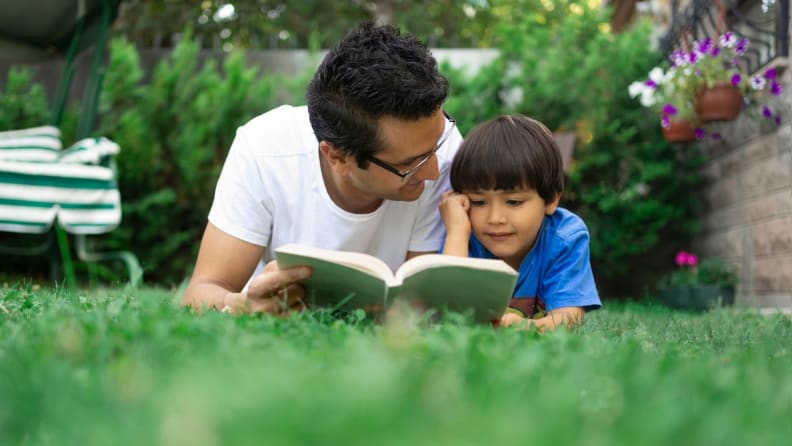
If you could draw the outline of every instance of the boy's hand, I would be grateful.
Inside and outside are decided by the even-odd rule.
[[[526,325],[526,318],[514,312],[506,312],[496,324],[495,323],[496,327],[507,327],[516,324]]]
[[[442,196],[439,206],[439,211],[446,227],[447,233],[458,232],[469,235],[471,228],[470,222],[468,214],[470,207],[470,202],[467,195],[458,193],[451,191],[447,191]]]

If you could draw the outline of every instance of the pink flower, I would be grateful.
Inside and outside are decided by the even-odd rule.
[[[675,263],[679,266],[684,266],[686,265],[693,266],[697,265],[698,261],[698,256],[694,254],[684,251],[680,251],[675,258]]]

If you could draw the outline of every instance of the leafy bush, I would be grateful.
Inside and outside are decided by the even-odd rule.
[[[109,64],[100,103],[102,123],[99,133],[110,137],[121,145],[119,179],[124,209],[124,220],[121,228],[110,235],[117,243],[133,247],[143,263],[147,279],[162,283],[179,282],[186,276],[196,257],[198,245],[212,199],[217,178],[237,127],[256,115],[284,102],[303,102],[303,89],[307,82],[307,76],[287,77],[262,74],[255,68],[246,68],[242,53],[232,53],[219,66],[213,59],[200,64],[198,45],[187,36],[168,57],[160,61],[146,81],[135,48],[123,40],[112,41]]]

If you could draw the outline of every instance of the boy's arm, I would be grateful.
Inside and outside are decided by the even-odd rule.
[[[498,325],[504,327],[513,325],[517,325],[525,329],[537,329],[540,333],[546,330],[552,330],[561,325],[565,325],[569,328],[574,328],[580,325],[583,321],[585,310],[581,307],[561,307],[556,309],[549,311],[546,316],[538,319],[528,319],[514,312],[508,311],[502,316]]]
[[[446,237],[442,253],[448,255],[468,257],[468,245],[470,237],[471,229],[468,213],[470,205],[467,195],[455,193],[449,190],[443,194],[439,207],[440,213],[446,228]]]

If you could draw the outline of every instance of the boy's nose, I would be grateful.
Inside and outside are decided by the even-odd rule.
[[[497,224],[505,222],[504,214],[498,205],[492,205],[490,208],[489,217],[488,221],[493,224]]]

